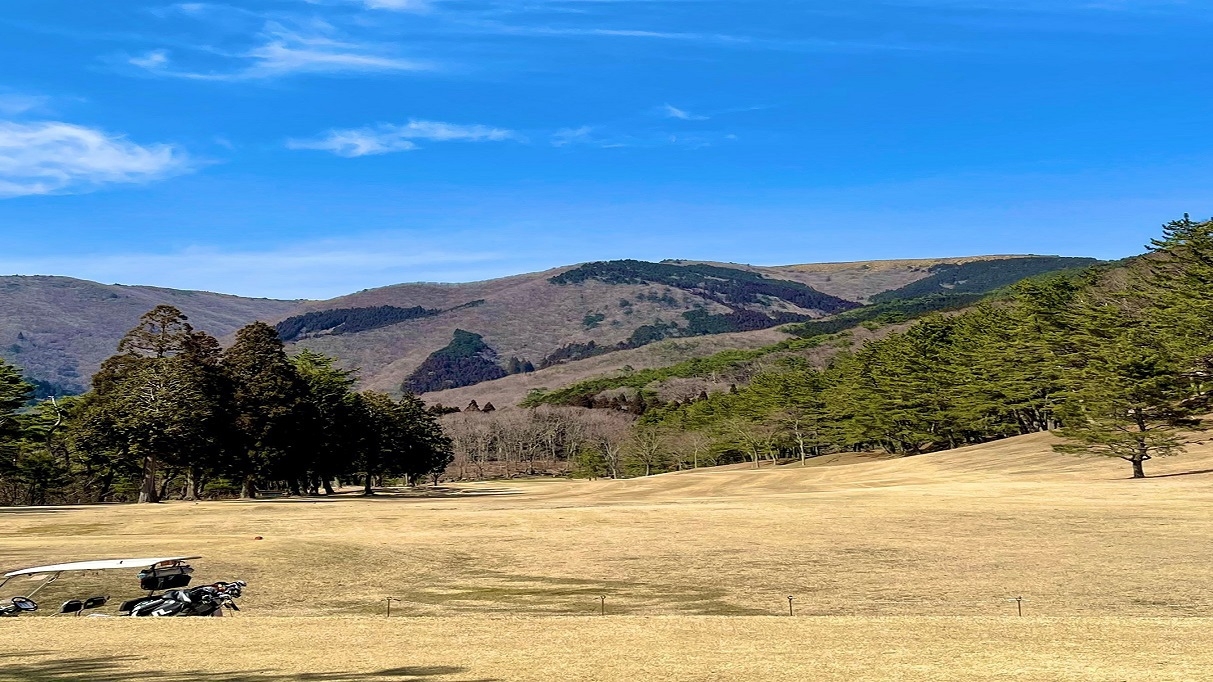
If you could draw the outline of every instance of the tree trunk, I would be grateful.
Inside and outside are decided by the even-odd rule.
[[[373,478],[370,474],[366,474],[364,481],[364,495],[369,496],[374,495],[373,486]]]
[[[186,467],[185,474],[185,483],[183,491],[183,499],[187,501],[194,501],[198,499],[198,492],[197,477],[195,467],[191,465]]]
[[[114,474],[112,470],[107,470],[105,474],[101,477],[96,496],[96,503],[103,503],[110,494]]]
[[[158,490],[156,483],[156,461],[153,455],[145,455],[143,464],[142,483],[138,499],[138,503],[155,503],[159,501]]]
[[[323,479],[323,488],[326,495],[334,495],[335,493],[332,487],[332,482],[328,479]]]
[[[1145,478],[1143,463],[1139,458],[1130,460],[1133,467],[1133,478],[1138,479]]]
[[[255,499],[257,495],[257,491],[252,474],[246,474],[242,482],[241,497],[243,499]]]

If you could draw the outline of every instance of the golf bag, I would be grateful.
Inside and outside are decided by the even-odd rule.
[[[239,610],[234,600],[241,596],[242,588],[247,584],[243,581],[235,581],[230,583],[222,582],[190,589],[177,589],[169,590],[160,595],[130,600],[121,605],[120,611],[126,612],[135,617],[202,617],[222,615],[223,609]]]

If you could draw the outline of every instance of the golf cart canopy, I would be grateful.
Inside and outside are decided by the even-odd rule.
[[[35,567],[14,571],[4,574],[5,579],[26,575],[57,573],[69,571],[77,571],[123,569],[141,569],[173,564],[189,560],[201,558],[200,556],[186,556],[182,557],[146,558],[115,559],[75,562]]]

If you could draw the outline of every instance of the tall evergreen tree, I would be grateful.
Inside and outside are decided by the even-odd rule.
[[[373,481],[386,477],[403,476],[409,485],[415,485],[427,476],[440,475],[454,458],[451,440],[444,434],[434,415],[428,411],[423,401],[410,394],[397,401],[383,393],[365,392],[357,395],[363,417],[362,440],[358,465],[363,478],[365,495],[373,495]]]
[[[305,444],[309,491],[316,492],[322,487],[327,494],[333,494],[332,480],[349,468],[349,453],[356,451],[358,439],[358,404],[353,390],[357,371],[340,369],[333,358],[306,349],[291,358],[296,370],[306,386],[306,401],[314,418],[304,425],[308,434]]]
[[[1192,220],[1186,213],[1183,218],[1164,225],[1162,238],[1151,241],[1151,253],[1144,259],[1147,266],[1145,275],[1134,282],[1147,302],[1146,322],[1158,338],[1184,366],[1183,371],[1194,395],[1206,401],[1213,370],[1213,220],[1200,222]]]
[[[155,502],[160,499],[161,467],[166,464],[189,471],[190,493],[195,492],[193,474],[215,457],[217,448],[213,436],[217,426],[222,397],[214,380],[217,370],[217,342],[207,335],[194,332],[181,312],[170,306],[158,306],[142,317],[139,324],[118,343],[119,354],[105,361],[93,381],[94,389],[84,401],[76,439],[118,453],[140,471],[139,502]]]
[[[187,317],[178,309],[170,305],[159,305],[142,316],[138,326],[128,332],[118,344],[118,353],[142,357],[163,358],[182,352],[186,340],[194,332]]]
[[[15,440],[20,434],[20,425],[16,412],[25,405],[33,396],[34,387],[23,379],[19,370],[13,366],[0,359],[0,448],[8,440]]]
[[[300,449],[299,426],[307,390],[287,355],[275,329],[262,322],[256,322],[238,330],[234,344],[222,356],[222,366],[232,389],[231,406],[235,445],[228,465],[241,484],[241,497],[252,498],[257,494],[257,479],[281,472],[283,467]]]
[[[443,431],[436,418],[428,412],[424,401],[407,392],[398,402],[398,415],[404,426],[409,448],[402,471],[410,485],[415,485],[426,477],[434,477],[434,484],[454,458],[451,440]]]
[[[1073,442],[1056,447],[1064,452],[1087,452],[1124,459],[1131,464],[1134,478],[1145,478],[1143,463],[1159,456],[1171,455],[1182,451],[1185,444],[1183,433],[1200,427],[1200,421],[1196,416],[1200,406],[1191,397],[1190,387],[1184,376],[1182,361],[1130,303],[1108,299],[1096,292],[1088,292],[1074,308],[1075,351],[1070,358],[1073,368],[1069,381],[1071,386],[1061,412],[1065,425],[1059,433]]]

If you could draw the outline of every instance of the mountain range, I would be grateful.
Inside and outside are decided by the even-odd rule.
[[[962,305],[1026,277],[1095,264],[1094,259],[1041,256],[983,256],[962,258],[811,264],[763,267],[693,261],[604,261],[480,282],[457,284],[413,283],[371,289],[325,301],[257,299],[206,292],[99,283],[57,276],[0,276],[0,357],[21,367],[43,395],[86,391],[90,377],[142,313],[161,303],[182,309],[194,326],[227,341],[236,329],[257,319],[275,324],[286,344],[335,356],[346,367],[359,368],[362,387],[396,393],[409,390],[452,405],[477,392],[511,402],[535,388],[556,388],[608,369],[654,367],[733,348],[755,348],[787,338],[794,325],[853,326],[891,311],[938,309]]]

